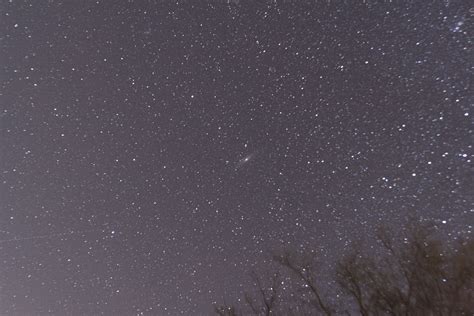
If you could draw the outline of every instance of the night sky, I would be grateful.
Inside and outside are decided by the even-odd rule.
[[[319,249],[319,258],[329,263],[348,248],[352,240],[369,235],[381,223],[401,230],[411,218],[431,220],[452,238],[469,233],[474,223],[473,128],[473,68],[471,24],[474,12],[467,1],[364,1],[280,1],[275,2],[213,1],[20,1],[1,1],[0,10],[1,109],[0,116],[0,315],[204,315],[212,311],[212,303],[239,296],[248,285],[248,272],[266,267],[269,260],[268,251],[279,247]]]

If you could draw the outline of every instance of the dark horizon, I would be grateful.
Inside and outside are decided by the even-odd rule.
[[[360,238],[369,237],[381,223],[402,231],[410,220],[432,221],[449,242],[472,232],[473,212],[472,43],[468,31],[474,11],[466,1],[435,1],[426,3],[377,1],[352,3],[321,1],[278,1],[274,2],[212,1],[206,3],[153,1],[4,1],[1,5],[1,104],[0,277],[0,315],[205,315],[212,312],[212,303],[241,296],[250,283],[247,272],[264,270],[270,263],[268,249],[315,247],[322,261],[329,266]]]

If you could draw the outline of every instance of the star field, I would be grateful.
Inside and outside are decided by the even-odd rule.
[[[471,231],[474,223],[473,190],[472,31],[471,22],[474,12],[467,1],[397,2],[370,1],[353,3],[318,1],[209,1],[205,4],[191,1],[12,1],[1,2],[0,169],[0,315],[205,315],[211,313],[213,302],[240,295],[249,283],[247,272],[268,265],[268,251],[276,247],[318,247],[321,259],[331,263],[353,240],[368,235],[381,223],[401,229],[411,217],[432,220],[453,239]]]

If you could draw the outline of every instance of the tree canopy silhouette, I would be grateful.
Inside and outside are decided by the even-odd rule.
[[[474,242],[471,237],[453,242],[442,239],[431,225],[417,223],[409,227],[405,235],[381,228],[376,232],[377,247],[369,252],[362,242],[356,243],[352,249],[337,261],[332,282],[322,282],[319,266],[309,252],[301,254],[288,251],[272,254],[282,273],[287,273],[293,286],[284,286],[280,272],[271,273],[266,283],[262,276],[253,273],[252,278],[257,289],[246,293],[241,306],[229,305],[215,306],[216,314],[223,316],[252,315],[360,315],[364,316],[381,315],[407,316],[414,315],[437,315],[441,316],[460,315],[474,315]],[[341,295],[331,296],[322,290],[329,287]]]

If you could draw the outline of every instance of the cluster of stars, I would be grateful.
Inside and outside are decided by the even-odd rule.
[[[136,2],[80,1],[21,2],[12,1],[1,4],[3,72],[1,122],[1,196],[0,237],[2,293],[0,315],[66,314],[107,315],[202,315],[212,312],[212,302],[221,302],[225,296],[238,298],[249,284],[247,272],[268,267],[270,250],[280,247],[317,249],[320,259],[329,263],[346,250],[351,241],[370,234],[381,223],[401,228],[411,217],[432,220],[453,240],[472,232],[472,133],[472,93],[469,86],[472,65],[467,28],[472,11],[464,1],[421,3],[326,3],[215,1],[207,3],[152,1]]]

